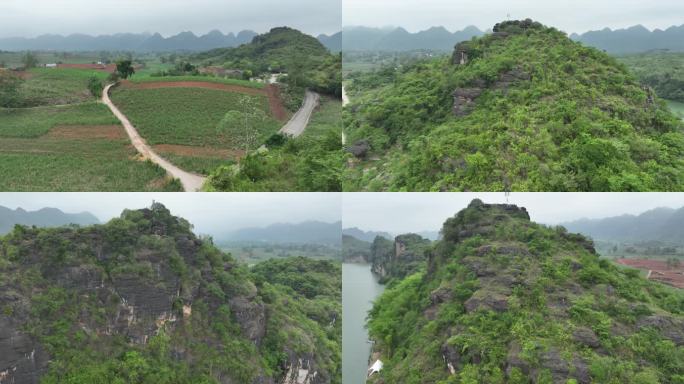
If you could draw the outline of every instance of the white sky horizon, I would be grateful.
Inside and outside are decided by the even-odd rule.
[[[403,0],[399,2],[392,0],[343,0],[343,26],[364,26],[373,27],[400,26],[412,33],[441,25],[451,32],[461,30],[470,25],[474,25],[483,30],[491,29],[495,23],[508,19],[520,19],[531,18],[546,25],[555,27],[568,33],[579,33],[606,28],[621,29],[641,24],[650,30],[667,28],[684,24],[684,2],[677,0],[661,0],[648,2],[641,0],[559,0],[555,1],[541,0]]]

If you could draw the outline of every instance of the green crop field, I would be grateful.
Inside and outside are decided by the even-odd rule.
[[[101,53],[85,52],[72,53],[64,52],[33,52],[36,56],[38,60],[38,64],[41,65],[53,63],[86,64],[101,61]],[[7,68],[15,68],[22,67],[22,58],[25,52],[0,52],[0,63],[4,63]]]
[[[260,82],[236,79],[211,76],[152,76],[147,70],[131,77],[130,80],[133,83],[162,82],[186,82],[190,81],[205,82],[234,85],[257,89],[263,89],[266,85]]]
[[[175,165],[186,171],[203,175],[207,175],[216,169],[221,166],[229,166],[235,164],[236,160],[232,158],[225,158],[220,156],[210,157],[186,156],[164,151],[156,151],[159,155],[165,158]]]
[[[163,88],[159,89],[118,89],[113,92],[112,100],[132,122],[150,145],[165,144],[172,144],[193,146],[244,149],[245,133],[241,127],[246,118],[250,132],[257,134],[250,147],[258,146],[269,136],[279,130],[281,124],[271,117],[267,98],[263,96],[250,96],[219,90],[192,88]],[[231,124],[221,125],[222,121],[229,111],[237,111],[236,118]],[[246,103],[252,105],[248,108],[256,117],[244,117],[245,107],[240,103]]]
[[[136,159],[136,152],[122,133],[118,138],[89,137],[48,135],[51,129],[57,126],[81,126],[118,125],[118,121],[103,104],[88,103],[65,107],[47,107],[20,109],[0,109],[0,190],[12,191],[180,191],[180,184],[167,180],[163,170],[149,162],[143,162]]]
[[[69,106],[54,106],[31,108],[5,109],[0,108],[0,137],[35,138],[44,135],[53,127],[57,125],[107,125],[119,123],[106,106],[102,104],[92,102]]]
[[[21,87],[21,96],[23,100],[22,104],[25,106],[33,106],[77,103],[96,99],[88,90],[87,86],[89,78],[94,76],[104,81],[109,74],[103,71],[68,68],[33,68],[28,73],[28,77]]]

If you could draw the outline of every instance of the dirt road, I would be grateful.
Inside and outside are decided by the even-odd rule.
[[[108,93],[113,84],[106,86],[103,92],[102,99],[103,103],[107,105],[115,116],[121,121],[132,143],[138,152],[146,159],[150,160],[164,169],[173,177],[180,180],[183,187],[186,192],[195,192],[200,190],[206,179],[204,177],[184,171],[160,156],[152,150],[123,113],[111,102]]]
[[[305,96],[304,102],[301,108],[295,113],[287,124],[281,128],[280,133],[294,137],[296,137],[302,134],[308,124],[314,109],[318,106],[320,99],[320,95],[312,91],[307,90]]]

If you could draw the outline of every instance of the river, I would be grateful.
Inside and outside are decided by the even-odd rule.
[[[371,346],[368,342],[368,336],[365,324],[367,313],[371,309],[373,300],[382,293],[383,288],[372,273],[368,264],[359,264],[343,263],[343,288],[342,292],[343,312],[343,338],[342,342],[343,354],[342,368],[343,378],[343,384],[365,384],[366,373]]]

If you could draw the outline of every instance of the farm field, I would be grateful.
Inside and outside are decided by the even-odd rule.
[[[320,106],[314,113],[308,126],[302,135],[304,137],[323,137],[331,131],[334,131],[341,135],[342,124],[341,119],[342,104],[340,100],[327,96],[322,96],[320,100]]]
[[[91,77],[96,77],[102,81],[104,81],[108,75],[105,71],[71,68],[34,68],[24,73],[25,82],[21,85],[20,96],[22,100],[22,106],[27,107],[50,105],[54,105],[71,104],[95,100],[95,98],[89,91],[87,87],[88,81]]]
[[[619,259],[616,263],[645,271],[648,279],[657,281],[679,288],[684,288],[684,264],[680,262],[675,265],[662,260],[640,259]]]
[[[6,191],[180,191],[178,183],[168,180],[163,170],[151,163],[139,161],[122,128],[104,105],[93,103],[62,107],[44,107],[15,110],[0,109],[0,189]]]
[[[187,78],[184,82],[166,82],[167,78],[163,78],[164,82],[141,81],[137,83],[129,83],[112,92],[112,100],[131,121],[156,152],[184,170],[201,174],[207,174],[222,165],[230,165],[243,155],[246,149],[255,149],[280,128],[282,122],[272,116],[268,98],[265,92],[255,88],[239,88],[241,92],[230,92],[222,89],[186,88]],[[243,85],[241,81],[215,81],[216,84]],[[182,84],[185,86],[173,87],[172,83]],[[156,112],[150,115],[151,110]]]

